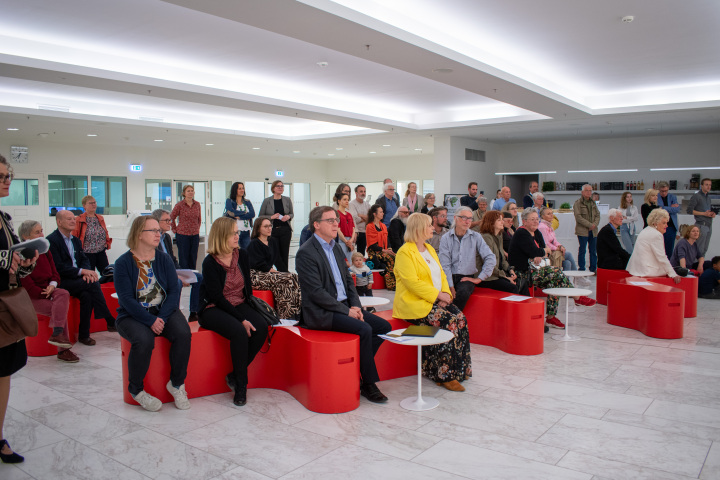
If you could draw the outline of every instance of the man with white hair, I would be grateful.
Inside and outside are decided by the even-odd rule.
[[[475,287],[492,275],[497,260],[491,249],[485,242],[481,234],[469,229],[472,219],[472,209],[463,206],[457,209],[455,213],[452,227],[440,240],[439,260],[446,274],[451,293],[454,298],[453,303],[462,311]],[[478,253],[483,259],[482,271],[475,277],[477,272],[476,259]]]
[[[406,206],[400,206],[390,224],[388,231],[388,243],[393,252],[397,253],[401,246],[405,243],[404,239],[408,218],[410,214],[409,208]]]
[[[399,198],[396,198],[395,185],[391,183],[385,183],[383,186],[383,191],[384,195],[380,196],[374,203],[382,207],[384,214],[382,222],[388,229],[392,219],[394,216],[400,205]]]
[[[511,198],[511,191],[509,187],[505,186],[501,188],[501,196],[495,200],[493,204],[492,209],[493,210],[501,211],[503,206],[507,203],[510,202],[517,204],[514,198]]]
[[[383,182],[383,185],[390,184],[394,184],[394,182],[389,178],[385,178]],[[396,199],[398,204],[400,203],[400,199],[399,195],[396,190],[396,192],[394,195],[395,199]]]
[[[623,248],[618,238],[619,230],[623,220],[623,213],[618,209],[609,209],[608,216],[609,223],[600,230],[597,237],[598,268],[614,270],[625,270],[628,261],[631,255]]]
[[[575,233],[578,238],[579,243],[578,262],[579,270],[584,272],[586,263],[586,251],[589,245],[590,267],[590,271],[595,272],[597,267],[597,256],[596,251],[598,226],[600,219],[600,213],[595,202],[591,200],[592,190],[592,185],[586,184],[582,187],[581,196],[573,205],[573,211],[576,223],[575,229]]]

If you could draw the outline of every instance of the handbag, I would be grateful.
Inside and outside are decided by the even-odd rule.
[[[564,256],[560,250],[559,249],[551,252],[549,258],[550,262],[550,266],[555,267],[562,269],[563,266]]]
[[[254,296],[250,296],[247,300],[248,305],[259,314],[267,323],[271,327],[280,323],[280,320],[275,310],[268,304],[264,301]]]
[[[4,347],[17,342],[28,336],[32,337],[38,335],[38,322],[36,313],[31,300],[27,292],[23,287],[20,287],[0,292],[0,348]]]

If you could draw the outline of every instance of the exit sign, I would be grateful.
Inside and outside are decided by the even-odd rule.
[[[132,164],[134,165],[130,165],[130,170],[134,172],[141,172],[142,170],[142,165],[136,164]]]
[[[283,177],[284,175],[284,171],[276,171],[276,177]]]

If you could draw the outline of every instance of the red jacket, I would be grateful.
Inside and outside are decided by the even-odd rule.
[[[84,239],[87,229],[87,222],[86,218],[87,214],[83,213],[76,218],[76,228],[72,231],[72,235],[78,238],[83,246],[84,248]],[[112,242],[112,238],[110,238],[103,216],[99,214],[95,214],[101,226],[105,232],[106,238],[106,249],[110,249]]]
[[[31,274],[21,279],[21,283],[28,293],[31,299],[35,299],[46,298],[40,294],[53,280],[59,284],[61,280],[60,276],[55,266],[51,253],[49,251],[39,256],[34,269]]]

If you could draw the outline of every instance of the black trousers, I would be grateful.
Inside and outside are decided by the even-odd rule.
[[[136,320],[131,317],[124,317],[117,325],[118,333],[132,344],[127,360],[129,381],[128,390],[133,396],[143,391],[143,382],[149,368],[155,343],[156,334],[147,325]],[[160,336],[167,338],[171,343],[169,356],[171,369],[170,380],[173,386],[177,388],[184,384],[187,373],[187,366],[189,361],[192,335],[186,319],[180,310],[176,310],[167,320]]]
[[[365,253],[367,244],[366,237],[366,233],[362,232],[358,232],[357,235],[356,240],[356,244],[357,252],[361,253],[364,257]]]
[[[452,277],[455,290],[455,297],[452,303],[455,305],[462,311],[465,307],[468,300],[475,287],[475,283],[467,281],[462,283],[462,278],[472,276],[470,275],[461,275],[453,274]]]
[[[206,308],[200,315],[199,322],[202,327],[213,331],[230,340],[230,347],[233,370],[232,374],[238,386],[246,386],[248,382],[247,368],[264,345],[268,332],[268,326],[264,319],[245,302],[235,307],[241,317],[250,322],[256,329],[249,337],[242,322],[232,315],[217,307]]]
[[[100,286],[98,282],[87,283],[81,277],[70,279],[62,279],[58,287],[68,291],[70,295],[79,299],[80,305],[79,339],[87,339],[90,335],[90,325],[91,317],[94,311],[96,318],[104,318],[108,326],[115,326],[115,318],[109,310]]]
[[[96,253],[89,253],[85,252],[86,257],[89,259],[91,270],[97,270],[102,275],[104,270],[109,266],[109,262],[105,248],[101,251]]]
[[[273,227],[271,236],[278,240],[280,256],[282,265],[278,265],[278,271],[284,272],[288,272],[288,267],[290,243],[292,238],[292,230],[287,223],[283,222],[284,224],[278,227]]]
[[[362,286],[356,286],[356,291],[358,294],[358,296],[364,296],[373,297],[372,288],[368,285],[364,285]]]
[[[360,336],[360,374],[364,383],[374,383],[380,380],[374,359],[374,357],[384,340],[377,336],[391,332],[391,326],[386,320],[362,310],[364,322],[348,316],[338,313],[333,313],[332,327],[332,331],[354,334]]]
[[[505,278],[500,278],[490,281],[483,281],[476,287],[481,288],[486,288],[506,292],[516,294],[519,292],[517,286]]]

